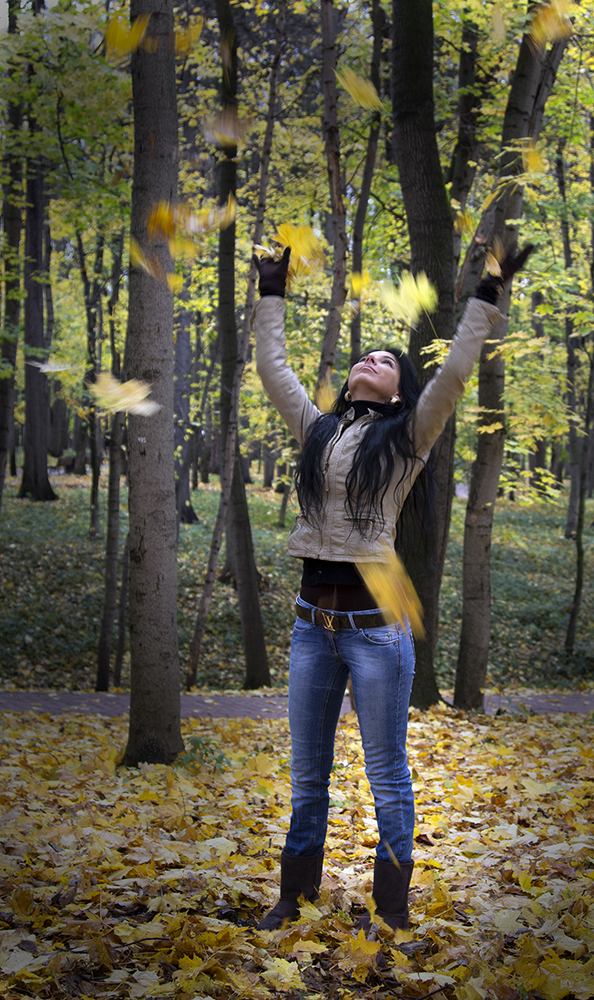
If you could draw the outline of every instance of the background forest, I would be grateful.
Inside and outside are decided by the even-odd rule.
[[[486,683],[579,683],[592,674],[594,609],[592,593],[593,388],[594,12],[591,3],[379,2],[236,2],[99,4],[8,0],[8,27],[0,39],[3,191],[0,404],[0,489],[2,544],[2,663],[5,683],[16,686],[132,685],[131,731],[161,730],[152,717],[173,712],[181,683],[254,687],[286,681],[288,631],[298,571],[283,552],[293,506],[288,494],[296,450],[257,378],[248,325],[255,296],[252,246],[295,241],[299,226],[305,262],[286,302],[289,361],[312,394],[327,402],[363,349],[394,342],[409,351],[424,383],[437,365],[486,263],[496,269],[502,253],[530,241],[536,249],[501,308],[507,314],[436,449],[436,517],[430,557],[412,542],[403,558],[425,608],[426,639],[419,644],[414,700],[421,709],[438,701],[440,686],[454,687],[458,707],[479,708]],[[431,315],[414,302],[421,271],[437,289],[440,304]],[[166,760],[180,748],[174,739],[155,756]],[[491,574],[497,596],[491,629]],[[442,630],[438,641],[440,584],[442,580]]]

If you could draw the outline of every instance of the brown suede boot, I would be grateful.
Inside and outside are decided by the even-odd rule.
[[[313,856],[294,856],[287,854],[283,849],[281,860],[280,900],[267,914],[257,926],[257,930],[275,930],[281,928],[285,920],[292,921],[298,918],[299,913],[298,899],[302,894],[307,901],[313,901],[318,898],[321,878],[324,853]]]
[[[373,897],[377,907],[376,912],[392,929],[400,928],[408,929],[408,891],[415,862],[400,863],[399,867],[391,861],[386,862],[376,859],[374,866]],[[368,913],[357,919],[357,928],[363,928],[367,933],[372,923]]]

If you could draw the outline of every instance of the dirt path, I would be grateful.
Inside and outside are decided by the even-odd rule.
[[[107,717],[117,717],[128,714],[130,695],[126,693],[102,694],[91,692],[18,692],[0,691],[0,712],[32,712],[51,715],[74,713],[95,714]],[[285,718],[288,712],[288,698],[286,694],[255,693],[213,695],[181,694],[181,718],[203,717],[252,718]],[[494,715],[498,709],[508,712],[516,712],[527,709],[540,714],[572,713],[586,715],[594,712],[594,693],[542,691],[517,695],[486,695],[486,714]],[[342,713],[350,711],[350,701],[345,697]]]

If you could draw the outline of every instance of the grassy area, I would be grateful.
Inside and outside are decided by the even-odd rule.
[[[93,689],[102,606],[106,484],[102,478],[101,535],[95,542],[88,539],[89,479],[63,475],[55,479],[59,502],[38,504],[16,498],[17,483],[7,480],[0,526],[0,680],[6,687]],[[497,504],[492,550],[493,636],[490,664],[490,684],[569,687],[593,677],[594,661],[594,502],[588,501],[586,574],[575,656],[566,664],[562,648],[574,586],[575,546],[563,538],[565,503],[524,508],[506,501]],[[278,528],[279,495],[252,485],[249,494],[255,548],[262,579],[261,599],[273,684],[286,684],[294,597],[299,581],[299,564],[286,555],[286,540],[292,519],[289,511],[286,529]],[[200,522],[180,529],[179,562],[179,621],[180,655],[183,670],[194,622],[218,499],[216,486],[201,486],[192,499]],[[243,662],[236,594],[230,586],[218,584],[212,603],[198,684],[221,689],[242,687]],[[445,688],[453,684],[459,632],[464,501],[456,499],[442,595],[442,629],[437,660],[438,679]],[[126,494],[123,490],[122,543],[127,527]],[[122,683],[127,684],[127,659]]]

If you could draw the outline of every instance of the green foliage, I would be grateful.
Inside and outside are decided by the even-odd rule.
[[[0,675],[3,685],[18,688],[93,689],[103,594],[103,540],[89,541],[86,509],[89,479],[63,475],[59,480],[60,501],[51,505],[16,499],[16,485],[9,479],[5,488],[2,536],[0,542]],[[567,664],[563,656],[563,640],[573,591],[574,549],[563,537],[565,493],[560,502],[527,506],[498,500],[493,542],[493,637],[490,661],[490,685],[510,684],[562,686],[579,684],[593,669],[594,629],[594,531],[586,530],[586,580],[575,655]],[[257,562],[262,578],[260,597],[273,684],[283,686],[287,683],[290,634],[294,616],[294,597],[299,585],[300,564],[285,553],[290,516],[285,530],[278,527],[279,496],[256,485],[247,488]],[[194,626],[210,538],[218,504],[218,490],[214,485],[201,488],[191,496],[200,522],[181,526],[178,563],[178,617],[182,675]],[[236,592],[230,585],[216,585],[203,648],[198,685],[218,689],[238,689],[243,682],[244,670]],[[456,499],[442,593],[442,622],[437,657],[439,683],[446,689],[453,684],[461,607],[461,566],[464,502]],[[127,527],[126,490],[122,490],[121,548]],[[105,480],[103,476],[100,506],[102,528],[105,524]],[[588,501],[586,525],[594,522],[594,502]],[[126,653],[122,685],[129,685],[128,660]]]
[[[186,751],[176,758],[175,765],[190,770],[200,771],[202,767],[207,766],[214,772],[229,765],[230,761],[220,749],[217,744],[207,737],[194,734],[185,740]]]

